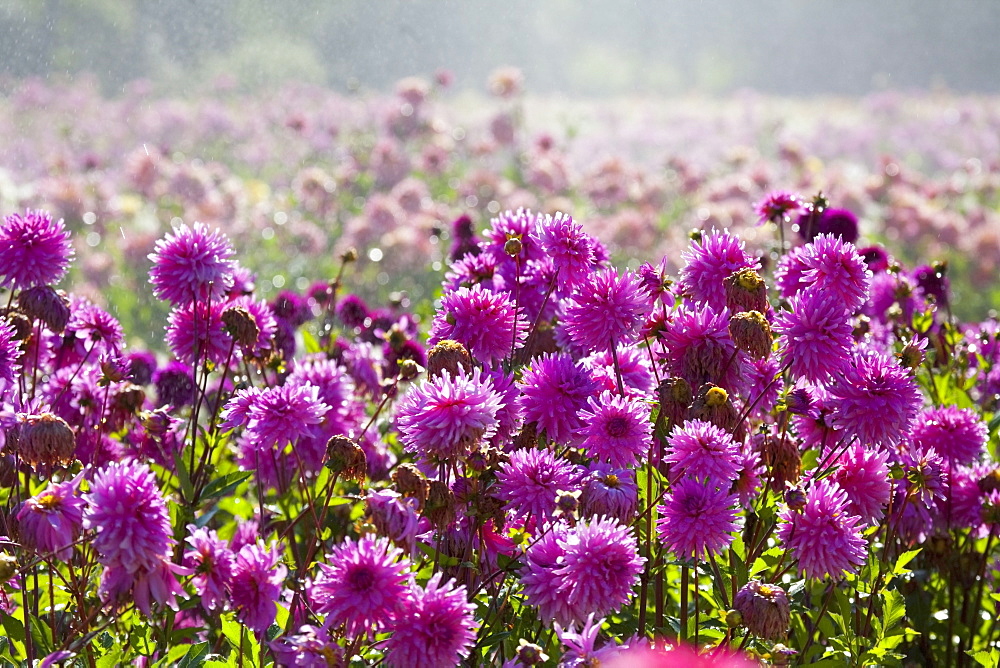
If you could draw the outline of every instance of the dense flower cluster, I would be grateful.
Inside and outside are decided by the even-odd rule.
[[[347,151],[335,173],[311,166],[275,188],[235,193],[223,170],[197,170],[153,152],[124,166],[137,197],[166,200],[188,220],[123,251],[123,258],[153,263],[137,303],[58,291],[73,254],[68,228],[43,211],[7,214],[0,232],[3,287],[10,292],[0,319],[0,602],[11,638],[0,644],[2,661],[49,664],[114,644],[123,663],[145,652],[161,663],[194,663],[206,658],[306,666],[366,662],[392,666],[637,664],[641,659],[735,666],[747,660],[829,662],[848,653],[852,664],[930,660],[951,625],[969,631],[957,655],[985,647],[978,609],[995,586],[1000,476],[992,417],[1000,392],[1000,324],[961,325],[948,308],[959,304],[942,262],[910,269],[881,246],[856,246],[874,222],[840,207],[859,203],[836,187],[830,198],[760,192],[772,179],[763,171],[720,192],[691,163],[671,162],[669,183],[646,180],[633,166],[612,160],[595,165],[575,191],[558,141],[547,135],[521,147],[519,109],[510,106],[490,122],[481,155],[519,154],[518,182],[448,164],[468,147],[431,113],[432,87],[412,80],[401,85],[377,130],[323,124],[308,110],[283,119],[291,147],[348,135],[364,152]],[[293,275],[294,265],[258,277],[236,262],[263,257],[232,244],[227,229],[293,235],[303,258],[336,257],[317,284]],[[673,192],[714,202],[687,239],[667,225],[668,251],[657,263],[622,262]],[[444,284],[396,284],[395,263],[405,255],[440,263]],[[162,313],[165,333],[127,331],[116,317],[134,311]],[[123,197],[64,217],[102,230]],[[495,81],[503,105],[516,105],[519,84],[508,72]],[[921,602],[933,615],[901,614],[918,579]],[[595,206],[577,218],[554,210],[577,199]],[[895,184],[880,180],[868,195],[892,202]],[[461,189],[462,215],[435,199]],[[763,225],[743,240],[740,225],[756,218]],[[374,305],[383,285],[393,289],[386,306]],[[735,212],[726,219],[715,204],[729,199]],[[364,286],[364,297],[344,292],[352,280]],[[329,225],[341,240],[330,254]],[[79,273],[101,274],[96,260]],[[607,247],[591,231],[610,233]]]

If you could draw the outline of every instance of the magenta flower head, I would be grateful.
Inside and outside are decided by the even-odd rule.
[[[51,554],[60,561],[68,561],[72,555],[72,543],[79,537],[83,524],[84,500],[78,495],[79,476],[73,480],[51,484],[43,491],[26,501],[17,514],[20,542],[41,555]]]
[[[763,224],[767,222],[774,222],[780,224],[788,221],[790,217],[799,213],[803,210],[804,204],[800,196],[786,191],[775,191],[770,193],[754,207],[758,217],[758,224]]]
[[[534,422],[550,441],[566,444],[574,441],[582,423],[577,413],[587,405],[587,400],[596,388],[596,384],[590,375],[573,361],[568,354],[547,354],[532,361],[531,367],[523,373],[521,381],[522,396],[519,405],[525,423]]]
[[[919,448],[931,447],[950,464],[970,465],[979,460],[985,450],[988,434],[987,426],[973,410],[960,408],[953,406],[945,406],[938,408],[928,408],[919,413],[913,426],[912,436],[915,446]]]
[[[233,338],[226,332],[222,317],[225,306],[222,302],[212,302],[198,301],[175,307],[169,314],[165,340],[172,353],[181,361],[193,365],[200,365],[206,361],[219,366],[225,362],[233,346]]]
[[[556,498],[559,491],[572,492],[579,488],[581,476],[579,468],[564,459],[558,458],[549,450],[522,449],[511,453],[508,461],[500,464],[497,477],[495,496],[506,502],[505,509],[516,517],[522,518],[529,515],[541,519],[548,519],[556,509]]]
[[[201,597],[201,604],[206,612],[223,610],[228,601],[227,591],[232,577],[235,561],[235,555],[227,543],[219,538],[214,530],[188,525],[189,534],[185,541],[190,545],[184,554],[184,566],[190,568],[194,573],[192,584]]]
[[[488,439],[495,433],[499,424],[497,416],[501,399],[495,390],[491,379],[477,368],[469,375],[454,375],[446,371],[411,388],[400,402],[397,410],[396,421],[404,448],[419,455],[429,463],[453,461],[468,454],[481,439]]]
[[[587,352],[611,350],[621,344],[633,343],[650,310],[646,293],[642,290],[640,281],[630,272],[619,275],[612,269],[605,269],[589,277],[587,281],[579,286],[579,292],[572,297],[566,307],[563,321],[570,338],[576,345]]]
[[[712,383],[739,395],[746,384],[746,374],[743,370],[746,354],[736,348],[729,330],[730,315],[727,309],[716,310],[709,306],[694,308],[685,306],[678,311],[672,322],[668,323],[661,335],[666,350],[665,358],[669,375],[684,378],[692,388],[699,388],[706,383]]]
[[[881,520],[885,513],[885,508],[889,501],[892,487],[889,476],[888,462],[889,450],[868,448],[860,444],[854,444],[841,454],[835,462],[837,468],[830,474],[829,479],[837,483],[846,494],[848,499],[846,511],[849,515],[857,515],[865,525],[872,525]]]
[[[718,312],[726,306],[726,295],[723,281],[738,270],[748,268],[759,273],[761,268],[758,260],[747,253],[743,241],[727,232],[713,229],[701,234],[682,255],[685,263],[680,272],[679,288],[682,293],[690,296],[701,305],[707,305]]]
[[[787,299],[804,290],[823,291],[837,296],[847,312],[854,313],[868,300],[872,274],[864,260],[858,253],[854,245],[832,235],[820,234],[814,241],[789,253],[780,261],[775,273],[775,281],[783,297]]]
[[[635,472],[630,469],[618,469],[606,464],[595,462],[588,467],[588,471],[582,481],[583,489],[580,499],[580,511],[582,515],[589,517],[605,516],[617,518],[621,523],[626,524],[633,520],[638,508],[638,488],[635,481]]]
[[[20,359],[22,352],[20,348],[20,343],[16,337],[16,333],[13,327],[6,318],[0,318],[0,387],[5,387],[13,384],[21,369]]]
[[[800,569],[807,578],[821,579],[828,576],[835,580],[841,579],[845,573],[854,573],[864,564],[867,552],[867,545],[861,534],[859,516],[848,514],[848,500],[846,492],[833,480],[824,479],[815,482],[807,491],[805,507],[800,511],[786,509],[779,515],[782,521],[778,529],[778,537],[798,561]]]
[[[115,462],[96,471],[85,499],[87,503],[83,520],[83,528],[96,530],[92,543],[99,554],[99,560],[105,567],[101,585],[101,597],[107,602],[119,603],[131,592],[139,609],[149,616],[151,601],[176,608],[174,594],[185,595],[173,573],[188,572],[170,562],[174,541],[172,537],[170,517],[165,501],[157,487],[155,477],[146,465],[133,462],[121,463]]]
[[[281,562],[282,547],[274,544],[267,549],[259,542],[243,546],[236,556],[230,587],[230,601],[239,621],[259,635],[263,634],[274,621],[277,613],[277,602],[280,597],[287,569]]]
[[[432,324],[428,345],[434,345],[445,339],[453,339],[464,345],[469,351],[473,358],[491,364],[510,356],[512,350],[523,346],[527,330],[527,321],[507,292],[493,292],[477,284],[470,288],[462,287],[443,296],[440,309]]]
[[[563,523],[552,525],[525,553],[525,565],[521,572],[521,580],[528,603],[539,607],[539,616],[544,621],[554,620],[563,626],[584,620],[591,614],[599,615],[618,610],[630,599],[645,561],[639,554],[636,540],[627,527],[610,518],[596,518],[570,527]]]
[[[70,234],[65,228],[62,220],[54,221],[47,212],[28,210],[24,216],[16,213],[5,217],[0,231],[0,273],[3,277],[2,285],[12,289],[21,289],[54,284],[64,276],[73,254]]]
[[[75,338],[78,346],[82,344],[87,348],[92,348],[97,355],[117,354],[124,345],[124,331],[117,319],[85,298],[71,298],[69,317],[66,328],[66,335],[72,334]]]
[[[736,508],[739,502],[737,495],[728,493],[728,484],[722,489],[712,482],[687,476],[676,482],[658,509],[661,517],[657,525],[658,533],[665,547],[681,558],[701,558],[707,554],[717,555],[733,541],[733,533],[739,529]]]
[[[773,326],[777,336],[783,364],[788,364],[791,375],[814,382],[822,382],[845,367],[849,360],[854,341],[850,317],[839,298],[827,292],[819,291],[801,293],[789,299],[790,311],[782,311],[777,314]]]
[[[377,538],[366,536],[356,542],[350,539],[333,549],[327,556],[327,563],[319,564],[320,572],[308,590],[316,612],[327,615],[326,624],[335,627],[343,626],[351,638],[372,632],[379,632],[386,628],[394,612],[407,595],[406,574],[408,563],[400,558],[402,552],[383,537]]]
[[[737,479],[742,465],[741,450],[730,433],[711,423],[700,420],[689,420],[673,430],[668,443],[667,453],[663,460],[671,464],[671,477],[676,480],[682,476],[692,476],[697,478],[729,483]]]
[[[267,388],[250,398],[245,394],[235,398],[238,406],[241,399],[246,403],[246,435],[256,448],[265,450],[276,446],[280,448],[299,439],[314,434],[330,407],[319,399],[319,388],[309,384],[287,385]]]
[[[386,665],[401,668],[420,666],[428,668],[452,668],[467,656],[473,645],[479,625],[474,616],[475,606],[467,601],[467,593],[464,586],[455,587],[452,581],[442,584],[442,574],[437,572],[423,588],[411,581],[407,595],[400,603],[400,609],[389,627],[391,634],[386,643]]]
[[[233,285],[234,257],[235,252],[228,238],[218,230],[212,230],[197,221],[191,228],[182,223],[176,230],[157,242],[154,251],[149,257],[153,264],[149,274],[155,297],[171,302],[176,307],[186,306],[193,301],[220,301]]]
[[[844,373],[836,378],[828,388],[832,399],[832,427],[844,430],[849,437],[856,437],[861,443],[876,446],[888,447],[896,445],[910,434],[911,426],[922,403],[922,397],[915,380],[896,360],[875,352],[857,352]]]
[[[581,285],[595,267],[596,259],[594,241],[572,217],[563,213],[557,213],[553,216],[539,217],[535,232],[537,241],[542,251],[550,257],[557,272],[557,285],[563,293],[569,294],[574,287]]]
[[[620,396],[605,390],[597,397],[588,397],[588,406],[578,413],[584,426],[579,430],[583,441],[581,445],[590,457],[620,467],[635,466],[638,460],[649,448],[652,431],[649,405],[639,399]]]

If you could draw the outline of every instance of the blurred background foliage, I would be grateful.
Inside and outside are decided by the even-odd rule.
[[[189,91],[226,77],[245,89],[294,79],[344,89],[360,87],[383,88],[412,73],[450,68],[458,88],[479,87],[492,68],[509,64],[523,69],[533,91],[571,95],[670,94],[689,92],[722,94],[745,88],[781,95],[820,94],[855,95],[873,90],[946,87],[957,92],[997,92],[999,88],[1000,42],[994,36],[1000,21],[1000,2],[916,0],[809,2],[802,0],[707,0],[696,2],[673,0],[566,0],[489,2],[482,0],[300,0],[293,2],[251,0],[0,0],[0,74],[9,80],[38,75],[72,76],[83,71],[96,73],[109,94],[136,78],[150,78],[169,92]]]

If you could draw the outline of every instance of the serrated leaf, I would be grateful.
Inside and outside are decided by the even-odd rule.
[[[232,492],[243,482],[253,475],[253,471],[237,471],[225,475],[210,482],[205,488],[202,494],[202,500],[209,500],[220,497],[227,496]]]
[[[897,559],[892,571],[896,575],[901,575],[911,572],[906,567],[907,564],[914,559],[921,550],[921,548],[908,551],[901,554]]]
[[[95,664],[96,668],[114,668],[122,664],[121,660],[123,653],[121,646],[116,645],[106,654],[104,654],[97,658]],[[171,665],[173,664],[161,663],[163,664],[158,663],[157,666],[162,665]]]
[[[886,590],[882,595],[883,600],[882,619],[882,625],[883,631],[887,632],[892,631],[894,626],[905,616],[905,602],[903,596],[896,590]]]
[[[981,650],[973,652],[966,652],[970,657],[980,665],[989,668],[996,668],[1000,663],[1000,650],[993,648],[989,650]]]

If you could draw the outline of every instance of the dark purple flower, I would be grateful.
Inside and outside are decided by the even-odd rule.
[[[949,301],[950,282],[945,273],[944,267],[940,265],[931,266],[923,265],[912,270],[912,276],[924,298],[931,297],[938,305],[947,306]]]
[[[341,298],[336,307],[336,315],[347,328],[360,328],[364,327],[369,316],[369,312],[367,304],[359,296],[352,294],[348,294]]]
[[[815,216],[810,212],[802,213],[798,221],[799,233],[805,241],[811,242],[820,234],[828,234],[841,239],[846,242],[854,243],[859,236],[858,219],[850,210],[835,208],[827,208]],[[811,222],[809,216],[813,216]]]
[[[480,251],[473,224],[471,217],[467,214],[463,214],[451,223],[452,241],[451,247],[449,253],[449,260],[455,261],[463,257],[468,254],[474,255],[478,255]]]
[[[869,270],[875,275],[887,271],[891,263],[891,259],[885,248],[879,245],[874,245],[858,249],[859,254],[865,262]]]
[[[199,221],[190,228],[184,223],[156,243],[155,250],[148,258],[154,263],[149,275],[155,297],[171,302],[176,307],[188,306],[192,301],[220,301],[233,285],[234,251],[228,238],[218,230],[211,230]]]
[[[156,390],[159,406],[169,405],[178,408],[194,403],[196,388],[191,367],[186,364],[177,361],[171,360],[154,372],[153,379]]]
[[[274,317],[295,329],[312,319],[313,314],[306,298],[288,290],[282,290],[270,304]]]
[[[129,380],[137,385],[143,386],[151,383],[157,370],[157,362],[155,354],[150,351],[134,351],[126,355],[126,362],[128,366],[128,374]]]
[[[12,289],[20,289],[55,284],[64,276],[73,253],[70,234],[64,227],[62,219],[54,222],[48,212],[27,210],[24,216],[17,213],[6,216],[0,229],[0,272],[3,276],[2,284]]]

